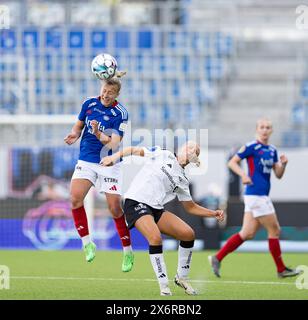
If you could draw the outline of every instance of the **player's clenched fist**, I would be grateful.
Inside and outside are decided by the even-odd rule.
[[[282,165],[287,165],[288,161],[288,157],[287,159],[286,155],[282,154],[280,157],[280,161]]]
[[[92,120],[90,123],[90,124],[92,128],[92,132],[95,136],[97,134],[99,130],[98,127],[98,122],[96,120]]]
[[[224,211],[222,210],[215,210],[216,214],[215,213],[215,218],[219,221],[223,221],[224,219]]]

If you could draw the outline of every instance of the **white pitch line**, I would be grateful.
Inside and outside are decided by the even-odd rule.
[[[139,281],[154,282],[158,281],[155,279],[145,279],[127,278],[129,279],[121,278],[95,278],[73,277],[55,277],[45,276],[47,277],[41,276],[10,276],[11,279],[34,280],[73,280],[96,281],[113,281],[132,282]],[[190,282],[199,283],[231,284],[266,285],[289,285],[295,286],[295,283],[287,282],[277,282],[255,281],[235,281],[215,280],[217,281],[211,280],[195,280],[191,279]],[[168,280],[171,282],[174,280]]]

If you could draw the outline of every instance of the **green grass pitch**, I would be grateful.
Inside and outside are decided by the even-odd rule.
[[[98,251],[96,258],[92,263],[85,262],[83,251],[16,251],[2,250],[0,254],[0,265],[7,265],[10,269],[10,289],[0,289],[0,300],[5,299],[101,299],[105,300],[132,299],[174,299],[178,300],[187,299],[200,299],[204,300],[223,299],[308,299],[308,290],[296,288],[295,278],[283,279],[278,279],[271,255],[266,253],[232,253],[224,261],[222,268],[222,278],[218,279],[213,275],[208,264],[207,257],[212,251],[194,252],[192,261],[190,278],[199,295],[195,297],[187,296],[182,289],[177,287],[170,281],[170,286],[173,293],[172,297],[161,297],[154,275],[147,252],[135,251],[135,264],[133,270],[128,273],[121,273],[122,251]],[[177,260],[177,252],[167,250],[164,254],[170,280],[172,280],[176,270]],[[308,254],[284,254],[285,263],[294,267],[307,264],[308,260]]]

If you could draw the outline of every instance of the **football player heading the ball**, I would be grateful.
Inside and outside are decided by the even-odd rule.
[[[128,119],[128,113],[124,106],[120,104],[117,100],[121,87],[121,82],[117,77],[112,77],[103,81],[101,88],[100,95],[97,97],[88,98],[83,104],[77,120],[71,131],[63,140],[69,145],[74,143],[81,137],[79,159],[77,163],[72,177],[70,189],[71,197],[72,213],[75,225],[83,244],[86,256],[86,260],[90,262],[94,259],[96,247],[89,232],[87,217],[84,205],[84,200],[91,187],[95,186],[100,193],[105,193],[107,203],[115,223],[119,236],[121,240],[124,252],[122,267],[122,271],[126,272],[132,269],[134,258],[132,251],[130,233],[127,227],[121,206],[122,166],[121,160],[113,167],[103,167],[99,165],[101,159],[112,154],[117,151],[124,135]]]
[[[105,53],[104,53],[97,55],[92,61],[91,66],[91,70],[94,75],[99,79],[101,80],[105,80],[109,79],[113,77],[117,77],[120,78],[126,74],[126,72],[117,70],[118,66],[117,62],[115,58],[109,54]]]
[[[129,188],[125,195],[124,212],[129,228],[136,227],[148,241],[150,259],[160,287],[160,295],[171,295],[163,253],[161,233],[168,235],[180,241],[178,251],[178,263],[177,272],[174,280],[176,285],[184,289],[187,294],[195,296],[196,292],[188,281],[188,277],[195,237],[193,229],[176,215],[164,209],[164,205],[177,196],[188,213],[201,217],[214,217],[220,221],[224,219],[224,214],[222,210],[213,211],[198,205],[191,198],[189,187],[189,182],[185,175],[184,169],[190,162],[199,165],[199,157],[200,149],[198,144],[192,141],[189,141],[181,147],[177,155],[169,151],[156,147],[150,149],[139,147],[128,147],[110,156],[104,158],[101,162],[105,168],[114,165],[120,158],[131,155],[147,157],[147,161],[131,183]]]
[[[267,230],[269,250],[276,265],[278,277],[282,278],[295,276],[299,275],[299,271],[286,267],[282,258],[279,238],[280,234],[280,228],[273,204],[269,196],[271,171],[273,170],[277,178],[281,179],[284,174],[288,161],[286,155],[281,155],[279,160],[276,148],[268,143],[273,130],[272,123],[269,119],[263,118],[257,121],[256,130],[256,139],[242,147],[238,152],[229,162],[229,167],[242,178],[243,184],[247,186],[244,197],[245,209],[242,228],[239,233],[235,234],[228,239],[225,244],[215,256],[209,256],[209,261],[216,276],[220,278],[220,269],[222,260],[247,240],[252,239],[260,227],[262,226]],[[238,164],[244,159],[248,160],[248,176]]]

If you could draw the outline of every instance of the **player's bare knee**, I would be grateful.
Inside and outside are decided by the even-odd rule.
[[[82,207],[83,205],[83,199],[81,199],[78,197],[71,195],[71,198],[70,198],[72,209],[76,209]]]
[[[155,234],[151,234],[149,237],[148,235],[148,240],[150,245],[161,245],[162,243],[162,239],[160,234],[158,233],[154,233]]]
[[[253,239],[255,235],[255,232],[251,231],[247,231],[243,232],[240,232],[240,236],[244,241]]]
[[[281,230],[280,226],[277,226],[268,231],[269,238],[279,238],[280,236]]]
[[[191,241],[195,240],[195,233],[193,229],[189,228],[188,228],[182,233],[181,240],[186,241]]]
[[[108,204],[108,207],[110,212],[112,216],[112,217],[116,219],[121,217],[123,215],[123,211],[120,205],[121,204],[115,203],[110,203],[112,204]]]

